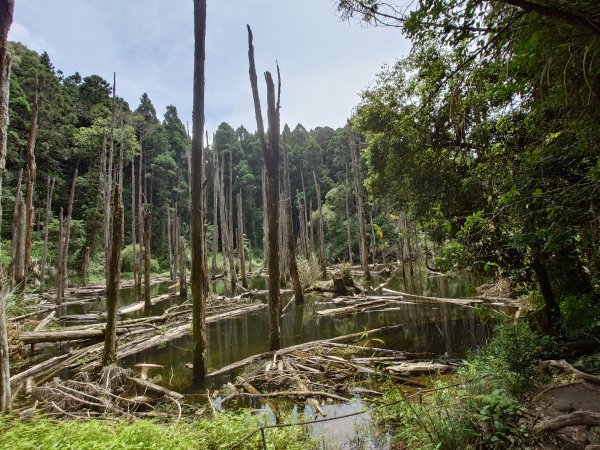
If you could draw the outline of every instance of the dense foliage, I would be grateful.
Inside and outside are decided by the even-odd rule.
[[[599,8],[596,1],[583,0],[564,2],[425,0],[405,12],[395,3],[350,0],[337,3],[346,17],[357,17],[379,25],[398,26],[413,43],[410,55],[382,71],[373,86],[364,92],[353,123],[368,137],[369,187],[377,198],[386,198],[392,205],[405,207],[434,241],[439,268],[466,267],[499,272],[538,286],[545,302],[546,327],[558,321],[560,300],[570,295],[581,296],[596,304],[600,261],[597,240],[600,122],[600,58]]]

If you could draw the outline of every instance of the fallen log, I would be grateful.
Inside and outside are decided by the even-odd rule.
[[[323,397],[344,402],[349,402],[350,399],[326,392],[322,391],[284,391],[280,392],[274,392],[253,394],[251,393],[244,393],[240,392],[232,396],[256,398],[263,398],[286,397],[299,397],[304,398],[311,397]]]
[[[475,303],[483,303],[484,300],[477,298],[451,298],[433,297],[414,294],[407,293],[389,289],[387,288],[382,288],[382,291],[388,293],[396,295],[400,295],[404,297],[424,300],[428,300],[438,302],[459,304],[460,305],[469,305]]]
[[[33,330],[33,332],[38,332],[40,331],[48,325],[52,320],[56,314],[56,311],[52,311],[51,313],[46,316],[43,320],[39,322]]]
[[[386,367],[385,370],[394,374],[399,373],[405,375],[415,375],[435,373],[437,372],[444,373],[453,370],[453,367],[445,364],[424,362],[403,362],[396,365]]]
[[[135,312],[139,311],[144,310],[145,306],[144,300],[139,302],[136,302],[132,304],[119,309],[117,314],[126,315]],[[168,293],[155,297],[150,300],[152,306],[165,301],[179,299],[179,293]]]
[[[90,330],[78,330],[56,331],[29,332],[21,333],[18,338],[25,344],[33,344],[45,342],[60,342],[77,340],[104,339],[104,329],[92,329]],[[117,330],[117,334],[124,334],[129,331],[121,329],[122,330]]]

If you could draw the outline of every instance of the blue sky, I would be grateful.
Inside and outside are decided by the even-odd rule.
[[[259,87],[265,104],[264,83],[260,74],[266,70],[275,71],[275,60],[279,61],[282,74],[282,122],[294,126],[299,122],[309,129],[318,126],[342,126],[359,100],[358,93],[371,82],[384,63],[391,63],[408,52],[409,45],[398,30],[367,27],[355,22],[348,23],[338,18],[333,0],[208,0],[206,82],[206,125],[210,134],[223,120],[235,127],[242,125],[251,130],[256,129],[248,73],[246,23],[253,28]],[[84,77],[93,73],[112,81],[112,71],[117,72],[117,92],[135,108],[142,93],[147,91],[161,117],[167,104],[175,104],[184,123],[191,120],[193,60],[193,0],[16,0],[14,21],[9,38],[21,42],[39,52],[48,51],[54,65],[68,76],[78,70]]]

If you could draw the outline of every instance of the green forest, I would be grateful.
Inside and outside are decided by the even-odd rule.
[[[351,27],[390,28],[410,41],[409,53],[387,63],[364,90],[343,127],[307,127],[285,121],[286,75],[275,62],[266,73],[254,60],[267,50],[253,40],[264,32],[247,19],[248,70],[257,129],[222,121],[214,131],[205,127],[206,102],[207,0],[194,0],[194,48],[193,121],[184,123],[174,104],[160,117],[148,92],[131,105],[121,96],[119,74],[108,80],[96,74],[64,73],[48,51],[40,53],[8,38],[16,1],[3,0],[0,11],[0,448],[366,448],[407,449],[600,448],[600,220],[600,7],[595,0],[422,0],[412,3],[353,0],[335,0],[331,12]]]

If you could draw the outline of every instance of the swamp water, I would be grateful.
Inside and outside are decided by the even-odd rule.
[[[334,307],[327,297],[309,293],[304,304],[290,303],[281,320],[281,338],[283,347],[321,339],[325,339],[392,325],[404,324],[390,332],[373,336],[366,334],[359,345],[374,346],[413,352],[430,352],[447,358],[461,358],[488,338],[496,321],[492,309],[502,306],[473,307],[457,304],[407,299],[413,303],[400,305],[385,311],[370,311],[335,317],[317,315],[317,311]],[[236,318],[208,324],[208,370],[215,370],[250,356],[269,351],[268,308]],[[191,376],[192,346],[191,337],[188,336],[123,359],[118,363],[123,367],[132,367],[140,363],[151,363],[163,366],[149,373],[156,383],[186,394],[205,394],[208,390],[212,392],[235,377],[236,372],[209,378],[207,384],[200,386],[193,385]],[[389,289],[431,297],[462,298],[474,296],[477,282],[466,276],[445,277],[433,274],[420,266],[407,266],[386,278],[375,277],[368,287],[376,290],[372,294],[379,295],[377,288],[384,281]],[[384,448],[388,446],[385,433],[378,437],[370,416],[366,414],[312,425],[309,432],[329,448]],[[359,411],[366,406],[359,399],[348,404],[323,406],[329,418]],[[157,315],[180,300],[176,299],[159,303],[147,311],[139,311],[127,317],[134,317]],[[104,311],[104,298],[97,303],[75,307],[67,313],[78,314]],[[133,288],[124,288],[121,292],[120,307],[136,302]],[[151,296],[167,293],[171,282],[154,284]],[[312,411],[308,406],[303,410],[293,406],[293,417],[311,417]],[[211,288],[212,293],[223,294],[225,288],[223,282],[216,281]],[[262,289],[266,286],[264,278],[253,278],[251,288]],[[282,294],[282,304],[286,305],[291,297],[291,293]],[[221,398],[216,398],[215,403],[219,406]],[[255,401],[252,406],[260,406]]]

